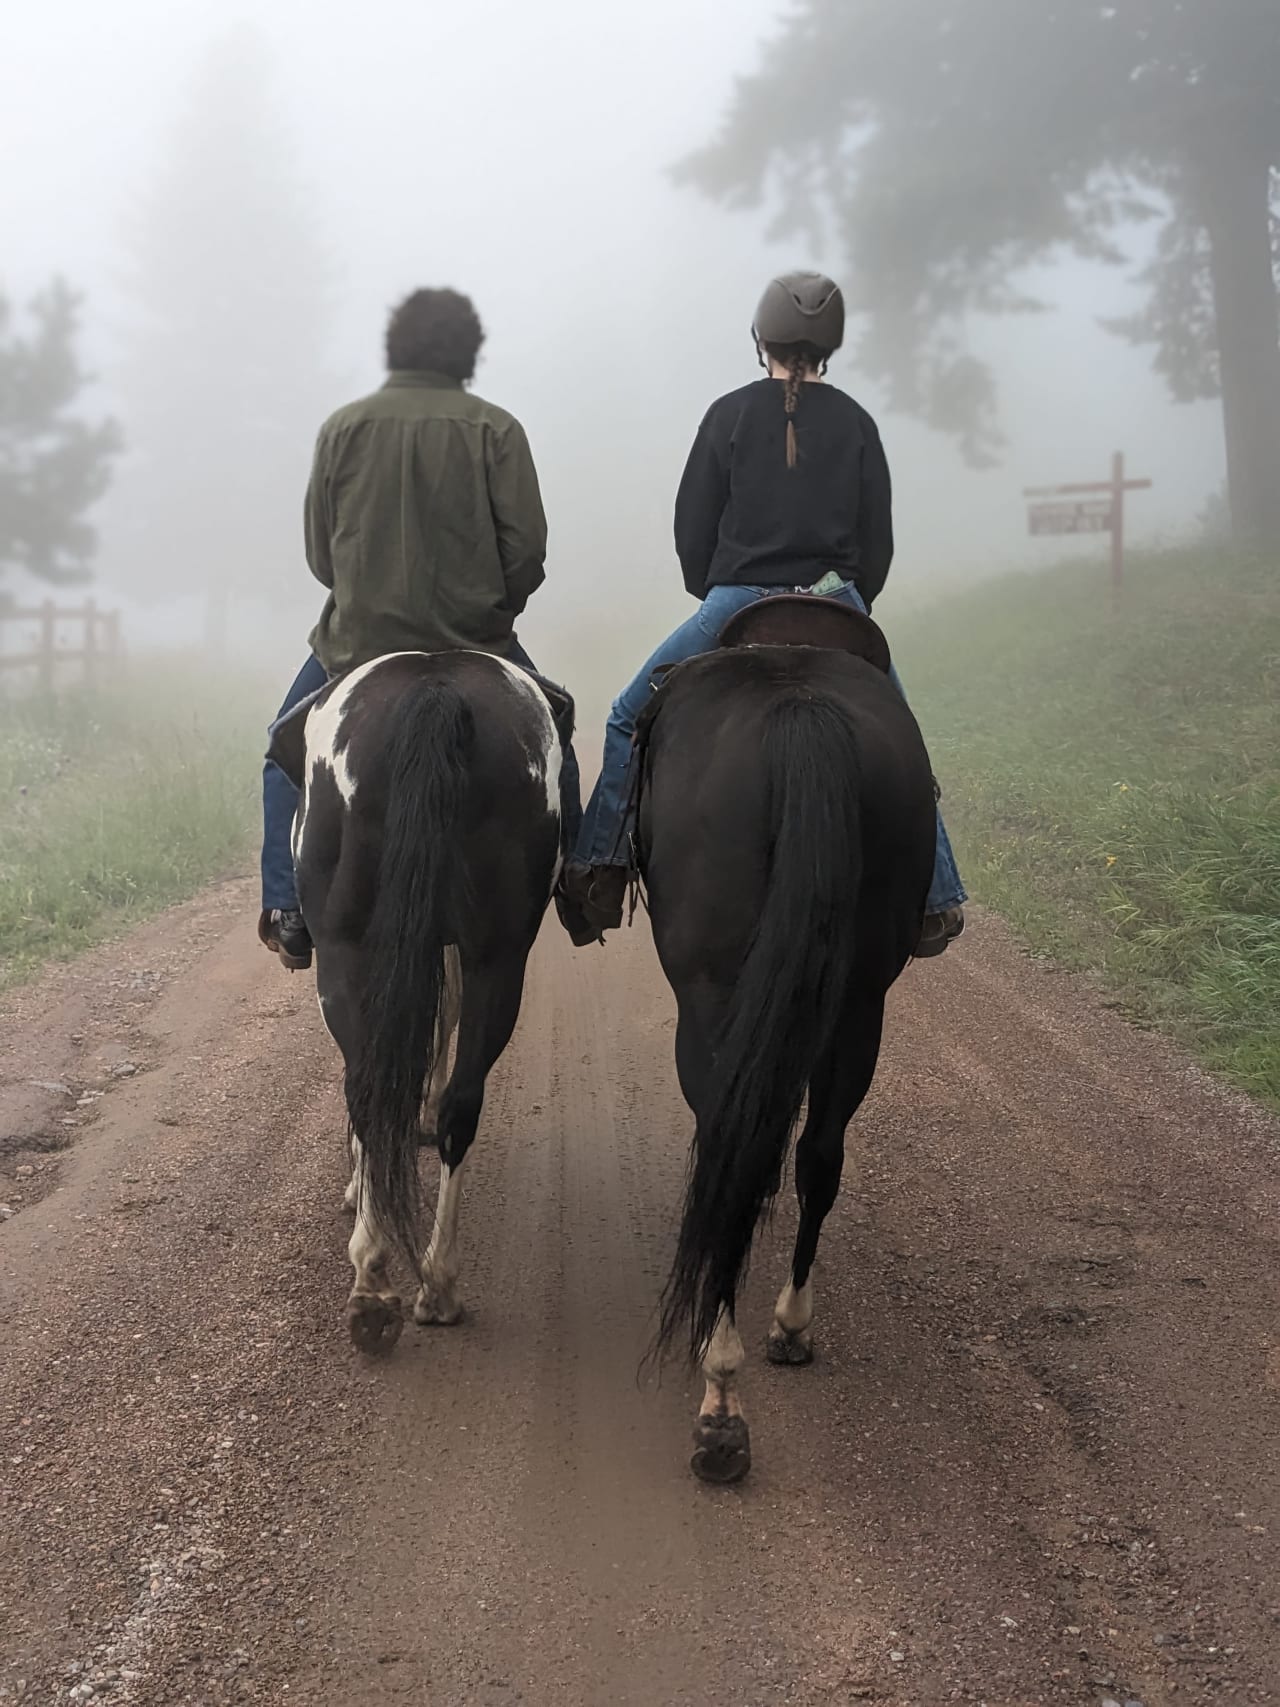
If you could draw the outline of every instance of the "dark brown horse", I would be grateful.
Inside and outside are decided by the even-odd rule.
[[[871,619],[815,599],[772,598],[743,611],[726,633],[727,648],[677,667],[656,695],[640,733],[639,851],[658,953],[679,1005],[676,1053],[680,1084],[696,1122],[687,1194],[674,1265],[664,1296],[658,1347],[665,1348],[684,1328],[707,1382],[696,1430],[693,1470],[710,1481],[737,1481],[750,1465],[749,1433],[736,1388],[744,1354],[736,1320],[737,1298],[758,1222],[779,1189],[785,1158],[807,1096],[807,1111],[795,1151],[795,1179],[801,1214],[789,1277],[777,1301],[767,1348],[775,1363],[803,1363],[812,1358],[813,1264],[822,1224],[838,1193],[846,1128],[871,1086],[878,1058],[886,993],[907,963],[919,936],[934,855],[935,803],[929,760],[917,724],[888,677],[888,648]]]

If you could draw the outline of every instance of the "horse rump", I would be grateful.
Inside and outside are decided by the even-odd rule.
[[[783,1164],[813,1070],[830,1044],[854,967],[856,919],[861,868],[861,764],[855,718],[840,698],[797,687],[775,692],[755,716],[745,715],[728,741],[741,737],[742,751],[718,751],[721,762],[743,768],[758,732],[758,764],[767,808],[754,829],[765,879],[757,918],[716,1037],[709,1041],[695,1113],[696,1127],[682,1219],[673,1266],[664,1292],[655,1350],[663,1354],[687,1324],[689,1352],[695,1361],[706,1351],[723,1309],[730,1312],[748,1264],[755,1228],[779,1189]],[[655,931],[664,937],[699,932],[702,920],[662,918],[655,905]],[[686,857],[717,860],[714,837],[695,853],[685,846]],[[679,873],[672,873],[673,894],[679,895]],[[686,749],[694,744],[686,722]],[[743,909],[757,903],[744,895]]]
[[[458,828],[476,730],[472,709],[457,685],[441,675],[423,675],[406,685],[391,733],[388,752],[386,807],[374,901],[366,935],[368,975],[361,996],[360,1042],[346,1066],[346,1099],[351,1129],[363,1148],[365,1184],[375,1217],[418,1267],[420,1194],[417,1166],[423,1087],[432,1068],[438,1022],[446,991],[445,950],[467,908],[465,867],[460,856]]]

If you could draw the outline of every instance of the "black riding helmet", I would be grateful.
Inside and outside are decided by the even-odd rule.
[[[765,289],[755,314],[752,331],[758,346],[806,344],[828,355],[838,349],[843,342],[845,315],[844,301],[840,289],[829,277],[816,272],[796,271],[773,278]]]

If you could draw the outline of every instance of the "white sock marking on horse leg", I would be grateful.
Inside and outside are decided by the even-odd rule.
[[[723,1308],[703,1356],[702,1369],[707,1385],[699,1415],[741,1416],[742,1412],[736,1389],[739,1371],[745,1359],[744,1347],[736,1325]]]
[[[344,1196],[344,1206],[354,1211],[358,1207],[360,1174],[362,1161],[362,1148],[358,1140],[352,1135],[348,1144],[352,1161],[352,1175]]]
[[[421,1126],[424,1136],[429,1139],[438,1136],[440,1107],[448,1077],[447,1053],[443,1053],[436,1061],[430,1074],[422,1107]]]
[[[362,1153],[357,1161],[353,1183],[357,1196],[355,1225],[348,1246],[348,1255],[355,1272],[353,1294],[368,1293],[379,1295],[391,1290],[386,1267],[389,1247],[373,1215],[369,1192],[363,1177],[364,1165]]]
[[[437,1136],[441,1101],[449,1079],[451,1046],[460,1018],[462,991],[461,963],[457,948],[450,946],[445,949],[445,979],[435,1041],[435,1051],[424,1098],[421,1129],[429,1137]]]
[[[792,1281],[788,1280],[779,1295],[774,1312],[776,1325],[787,1335],[794,1335],[809,1329],[814,1313],[814,1299],[812,1279],[800,1289],[796,1289]]]
[[[450,1324],[458,1320],[461,1313],[456,1290],[460,1264],[458,1245],[458,1220],[462,1194],[461,1163],[454,1169],[442,1163],[436,1213],[432,1236],[422,1266],[422,1287],[415,1306],[415,1319],[420,1323]]]

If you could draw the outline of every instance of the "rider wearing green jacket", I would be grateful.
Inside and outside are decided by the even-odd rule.
[[[312,573],[328,593],[310,640],[310,654],[279,711],[281,718],[332,678],[394,651],[480,650],[502,657],[537,675],[515,634],[515,622],[544,578],[547,530],[534,463],[524,430],[513,415],[467,390],[485,334],[471,301],[454,290],[416,290],[391,315],[386,334],[387,379],[375,393],[337,411],[320,429],[305,505],[306,557]],[[264,767],[261,940],[292,970],[309,966],[313,948],[297,903],[290,843],[298,791],[270,760]],[[580,816],[578,772],[571,745],[566,745],[561,775],[563,827],[571,845]]]

